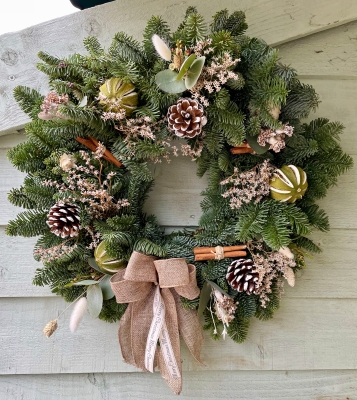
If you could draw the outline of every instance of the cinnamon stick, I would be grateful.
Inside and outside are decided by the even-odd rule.
[[[248,147],[234,147],[230,149],[230,152],[233,154],[239,154],[252,153],[255,151],[252,148]]]
[[[205,254],[196,254],[195,257],[195,261],[201,261],[214,260],[215,258],[215,254],[213,253],[207,253]],[[233,252],[229,252],[225,253],[225,258],[241,257],[245,257],[247,255],[246,251],[231,251]]]
[[[193,249],[194,254],[206,254],[210,253],[215,252],[215,247],[198,247]],[[246,245],[242,244],[243,245],[227,246],[223,247],[223,250],[226,254],[226,252],[230,252],[239,250],[243,250],[246,249]]]
[[[77,141],[82,144],[86,147],[90,149],[91,151],[95,152],[99,144],[99,142],[95,139],[92,137],[90,135],[88,139],[87,139],[79,137],[76,138]],[[112,153],[107,149],[106,149],[103,155],[103,158],[108,161],[112,163],[118,167],[122,167],[122,163],[114,157]]]

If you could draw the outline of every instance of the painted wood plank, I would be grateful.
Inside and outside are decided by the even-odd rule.
[[[357,371],[334,370],[332,371],[243,371],[187,372],[183,374],[183,390],[179,398],[194,400],[206,399],[265,400],[338,400],[355,399],[357,395]],[[177,399],[177,396],[171,393],[158,373],[152,375],[137,373],[126,374],[100,373],[90,374],[41,375],[33,376],[24,375],[8,376],[0,376],[0,395],[3,400],[114,400],[172,399]]]
[[[357,21],[305,37],[279,46],[279,53],[284,64],[288,64],[294,67],[300,76],[306,77],[307,76],[320,78],[357,79]]]
[[[357,230],[346,230],[334,229],[327,233],[315,233],[313,237],[321,246],[324,252],[307,259],[307,268],[298,273],[294,289],[285,285],[286,292],[283,297],[283,302],[287,298],[357,298],[357,273],[356,254]],[[54,296],[48,287],[40,287],[32,285],[32,281],[36,268],[40,268],[41,264],[36,262],[32,256],[33,246],[36,239],[16,238],[5,236],[4,227],[0,227],[0,254],[2,255],[0,263],[0,297],[41,297]]]
[[[201,356],[206,367],[200,366],[192,359],[184,345],[182,351],[183,367],[185,371],[236,370],[286,370],[355,369],[357,365],[356,331],[357,327],[357,300],[307,299],[285,299],[273,320],[265,321],[253,320],[248,338],[244,344],[235,344],[229,339],[217,343],[209,338],[207,333]],[[19,374],[84,373],[109,372],[134,372],[135,368],[122,362],[117,342],[117,324],[108,324],[98,320],[94,320],[86,316],[75,334],[70,334],[68,327],[69,313],[60,322],[60,328],[49,340],[42,333],[42,328],[50,320],[66,305],[62,299],[46,298],[30,298],[26,299],[16,298],[14,299],[0,299],[0,340],[2,360],[0,367],[0,374],[8,375]]]
[[[35,69],[38,50],[47,51],[61,58],[76,51],[83,52],[82,39],[89,35],[98,36],[103,44],[107,46],[115,32],[122,29],[137,38],[141,36],[147,20],[150,14],[161,15],[173,26],[177,25],[178,16],[181,16],[189,5],[196,5],[205,17],[209,18],[217,11],[224,8],[233,9],[231,0],[221,0],[218,8],[216,2],[206,2],[203,8],[201,0],[186,1],[178,3],[174,0],[167,0],[164,5],[161,0],[147,1],[133,0],[129,7],[122,1],[113,2],[38,25],[19,32],[2,35],[0,39],[0,133],[8,133],[24,125],[28,120],[13,100],[12,91],[18,85],[25,85],[44,93],[48,90],[45,76]],[[332,0],[323,0],[292,2],[288,0],[257,0],[253,3],[248,0],[243,0],[236,6],[247,12],[249,27],[248,34],[262,38],[271,44],[281,43],[350,22],[357,18],[357,3],[352,0],[341,0],[337,3]]]

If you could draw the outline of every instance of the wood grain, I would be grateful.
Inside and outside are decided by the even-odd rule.
[[[356,369],[356,354],[355,350],[357,322],[357,299],[290,299],[286,298],[272,320],[266,321],[253,320],[247,340],[239,345],[227,339],[218,343],[210,339],[206,332],[202,354],[202,358],[206,367],[199,366],[188,353],[186,347],[182,346],[183,367],[185,371],[234,370],[307,370],[330,369]],[[134,372],[135,368],[122,362],[117,341],[117,323],[110,324],[85,316],[76,333],[71,335],[68,328],[69,312],[61,319],[58,331],[48,340],[42,333],[43,326],[58,315],[59,311],[63,310],[65,303],[61,298],[28,298],[25,302],[23,298],[0,299],[0,333],[1,355],[0,374],[43,374],[66,373],[127,372]]]
[[[283,63],[293,66],[297,71],[300,76],[306,76],[322,78],[345,79],[357,79],[357,22],[355,21],[344,25],[278,46],[280,55]]]
[[[352,0],[341,0],[337,3],[332,0],[302,0],[298,2],[287,0],[257,0],[252,3],[250,0],[243,0],[234,6],[230,0],[221,0],[218,7],[215,2],[207,2],[203,5],[201,0],[182,1],[168,0],[164,2],[160,0],[132,0],[129,7],[123,0],[113,2],[28,28],[20,32],[5,34],[0,37],[0,134],[11,133],[28,122],[26,115],[22,113],[12,97],[13,89],[18,85],[25,85],[35,89],[44,94],[48,91],[46,76],[36,70],[37,52],[41,50],[63,58],[73,52],[84,52],[82,40],[89,35],[97,36],[106,47],[116,31],[123,30],[139,39],[150,15],[161,15],[175,28],[189,5],[198,6],[199,11],[208,19],[218,10],[226,8],[232,10],[238,8],[246,11],[249,28],[248,35],[261,37],[270,44],[278,44],[350,22],[357,18],[357,3]]]
[[[183,372],[184,384],[180,399],[198,400],[207,399],[215,400],[220,399],[249,400],[344,400],[348,399],[352,400],[357,398],[357,372],[345,370],[333,370],[329,371],[228,371]],[[0,395],[2,400],[72,400],[160,400],[178,399],[175,395],[171,393],[158,374],[124,373],[90,373],[86,374],[76,374],[0,376]]]

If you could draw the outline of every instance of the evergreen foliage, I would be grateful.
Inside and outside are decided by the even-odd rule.
[[[320,247],[307,237],[314,229],[325,231],[329,229],[328,216],[314,201],[324,197],[331,186],[336,185],[338,176],[352,167],[352,158],[343,152],[338,141],[344,125],[321,118],[303,124],[300,120],[318,107],[319,99],[313,87],[300,82],[294,69],[279,62],[278,51],[260,39],[244,36],[247,26],[243,11],[237,11],[230,15],[227,9],[217,12],[209,27],[194,7],[189,7],[183,21],[175,32],[171,32],[169,26],[161,17],[154,16],[147,22],[142,45],[124,32],[117,32],[107,52],[95,37],[87,37],[83,43],[89,55],[74,54],[61,59],[40,51],[38,69],[48,76],[50,89],[69,98],[57,107],[55,117],[45,121],[38,116],[45,98],[33,89],[20,86],[15,89],[14,96],[22,109],[33,120],[26,127],[27,142],[19,144],[7,153],[15,168],[28,173],[21,188],[10,190],[9,202],[26,209],[7,225],[8,235],[40,236],[35,247],[34,257],[44,265],[35,272],[34,285],[50,285],[53,292],[64,297],[68,301],[73,301],[86,290],[86,286],[76,286],[75,282],[104,276],[89,264],[97,244],[105,240],[108,256],[127,262],[134,250],[161,258],[182,257],[194,264],[193,248],[204,246],[231,246],[241,243],[255,244],[261,239],[266,250],[272,253],[287,245],[300,255],[306,252],[321,252]],[[168,68],[169,63],[160,58],[152,42],[153,34],[160,36],[169,47],[192,51],[209,38],[210,45],[204,44],[205,68],[227,56],[236,61],[228,70],[235,75],[222,83],[216,74],[213,79],[219,90],[209,90],[204,85],[197,100],[206,99],[205,114],[207,121],[201,136],[186,139],[191,151],[197,151],[196,163],[198,176],[208,175],[208,187],[202,194],[202,215],[197,229],[166,234],[153,216],[144,214],[143,206],[154,183],[149,163],[164,159],[168,153],[167,142],[174,138],[165,121],[168,108],[181,97],[189,97],[193,92],[169,93],[160,90],[155,81],[156,74]],[[308,188],[304,196],[294,203],[280,202],[266,195],[260,200],[251,199],[239,208],[231,207],[221,183],[236,172],[247,172],[265,160],[277,168],[292,164],[303,169],[307,173]],[[234,316],[227,329],[228,335],[239,344],[247,337],[250,319],[254,317],[263,320],[271,318],[279,306],[282,271],[273,280],[265,302],[260,301],[259,294],[238,293],[227,284],[226,275],[231,259],[195,262],[199,288],[207,281],[213,282],[233,299],[237,306]],[[135,86],[139,104],[130,117],[116,119],[105,115],[99,96],[99,88],[112,77]],[[125,198],[129,204],[113,211],[104,207],[96,197],[102,213],[95,214],[83,200],[84,196],[77,186],[74,190],[70,173],[60,165],[62,155],[70,155],[78,167],[76,178],[88,184],[108,182],[108,194],[116,205]],[[81,229],[78,236],[64,239],[54,235],[46,224],[48,211],[57,201],[69,199],[80,206]],[[285,138],[286,147],[280,152],[251,153],[234,155],[229,150],[249,139],[256,141],[263,129],[279,130],[288,123],[294,128],[293,136]],[[100,141],[124,165],[119,168],[104,159],[95,158],[76,138],[89,138]],[[113,298],[105,301],[99,318],[111,322],[119,320],[127,307]],[[205,326],[217,340],[224,328],[211,303],[204,312]],[[97,174],[92,175],[85,169],[88,164],[81,156],[81,151],[86,151]],[[181,298],[182,306],[187,309],[197,309],[199,301]],[[274,107],[281,110],[279,119],[272,115]],[[42,257],[61,248],[55,257]],[[305,264],[301,257],[294,271]],[[253,251],[247,255],[254,258]]]

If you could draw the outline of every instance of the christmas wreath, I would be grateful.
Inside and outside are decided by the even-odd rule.
[[[32,120],[25,128],[27,140],[9,151],[8,156],[16,168],[27,173],[23,186],[10,192],[9,202],[27,209],[7,225],[7,235],[39,236],[34,251],[35,259],[43,263],[34,276],[34,285],[50,285],[52,291],[74,304],[69,328],[75,330],[86,308],[92,316],[111,322],[120,320],[119,339],[124,360],[150,372],[157,366],[175,393],[181,391],[181,368],[179,348],[179,331],[197,361],[202,340],[201,326],[197,316],[204,315],[204,329],[209,330],[214,340],[226,335],[241,343],[247,336],[250,318],[265,320],[272,317],[279,304],[284,282],[294,287],[296,272],[305,266],[305,255],[321,250],[307,235],[314,229],[328,231],[328,216],[315,202],[326,195],[327,189],[337,183],[337,177],[352,166],[352,159],[343,152],[338,142],[343,125],[323,118],[302,122],[318,104],[318,97],[312,86],[300,82],[294,69],[279,62],[278,51],[259,39],[244,35],[247,26],[243,12],[219,11],[208,27],[194,7],[189,7],[183,21],[173,34],[162,17],[152,17],[146,27],[142,44],[122,32],[116,34],[108,50],[104,50],[94,36],[84,40],[88,55],[75,54],[63,59],[40,52],[38,69],[48,75],[51,92],[44,96],[26,87],[16,87],[14,97]],[[202,194],[202,215],[197,228],[165,233],[154,216],[143,213],[143,205],[154,182],[148,164],[168,161],[180,152],[196,162],[198,176],[208,175],[208,187]],[[57,328],[58,318],[46,325],[44,333],[49,337]]]

